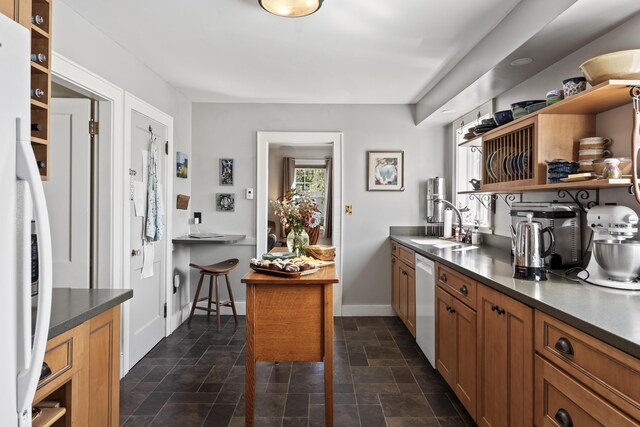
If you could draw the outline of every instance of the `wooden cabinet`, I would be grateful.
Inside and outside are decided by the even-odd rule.
[[[476,366],[476,338],[477,334],[476,321],[476,312],[472,309],[447,292],[442,287],[436,286],[436,367],[446,381],[454,391],[473,419],[476,417],[476,385],[477,381]]]
[[[416,307],[415,284],[415,268],[414,251],[393,241],[392,242],[392,306],[397,315],[398,315],[415,338]]]
[[[51,0],[0,0],[0,12],[6,15],[30,30],[31,38],[31,142],[39,171],[43,180],[48,179],[49,163],[49,133],[51,78]]]
[[[568,399],[576,403],[571,410],[563,406],[573,420],[574,425],[599,425],[595,421],[608,425],[640,425],[640,360],[610,346],[593,337],[537,310],[535,316],[535,348],[540,360],[536,362],[536,367],[542,367],[536,378],[536,403],[535,408],[536,420],[549,425],[548,419],[555,416],[555,407],[551,402],[556,394],[561,393]],[[590,409],[586,415],[580,407],[584,408],[586,403]],[[629,419],[635,420],[633,424],[629,424]],[[576,424],[576,419],[585,421]]]
[[[55,425],[78,426],[108,426],[115,427],[119,425],[120,326],[120,307],[116,306],[48,341],[44,359],[53,373],[40,381],[33,403],[35,407],[43,400],[50,400],[60,402],[60,421]],[[34,421],[34,426],[40,425],[39,418]]]
[[[478,285],[478,334],[477,338],[478,374],[478,391],[477,422],[479,426],[505,427],[528,426],[533,424],[533,309],[503,294],[483,285]]]

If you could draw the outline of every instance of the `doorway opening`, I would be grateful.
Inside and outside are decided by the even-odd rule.
[[[317,244],[330,244],[336,248],[336,269],[338,276],[342,277],[342,148],[343,134],[338,132],[257,132],[257,191],[256,256],[261,257],[269,248],[269,228],[273,227],[278,240],[282,244],[286,239],[269,202],[282,196],[287,189],[296,188],[303,190],[310,190],[323,215],[321,231]],[[334,312],[336,316],[342,316],[342,286],[340,282],[334,286]]]

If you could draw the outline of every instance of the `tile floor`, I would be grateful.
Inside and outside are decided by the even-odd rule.
[[[438,372],[432,369],[418,348],[415,341],[399,319],[394,317],[335,318],[334,361],[334,426],[339,427],[423,427],[474,426],[473,422]],[[190,329],[184,323],[170,336],[164,339],[121,380],[121,426],[207,426],[244,427],[245,322],[243,317],[237,329],[231,317],[224,317],[221,332],[216,331],[215,320],[207,324],[206,316],[196,316]],[[307,427],[324,426],[323,368],[321,363],[258,363],[254,426],[285,427],[303,426]]]

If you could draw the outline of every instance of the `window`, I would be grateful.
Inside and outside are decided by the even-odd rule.
[[[295,174],[294,187],[297,191],[308,193],[317,203],[319,212],[321,213],[320,225],[324,227],[326,189],[325,184],[325,178],[326,168],[311,167],[295,167]]]
[[[463,192],[474,191],[471,179],[482,180],[482,156],[481,137],[464,139],[470,129],[474,127],[484,119],[492,117],[492,103],[490,102],[453,123],[454,157],[454,174],[452,187],[455,193],[453,199],[462,212],[464,225],[469,226],[477,225],[486,231],[492,227],[491,205],[492,201],[491,194],[465,194]]]

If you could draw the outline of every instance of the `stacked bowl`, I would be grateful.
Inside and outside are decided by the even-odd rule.
[[[568,177],[568,175],[578,172],[579,164],[575,162],[563,159],[555,159],[547,162],[548,166],[547,171],[547,183],[552,184],[561,183],[563,179]]]
[[[598,137],[581,138],[579,145],[578,158],[581,172],[594,172],[594,162],[599,162],[611,156],[611,151],[606,148],[613,142],[610,138]]]

